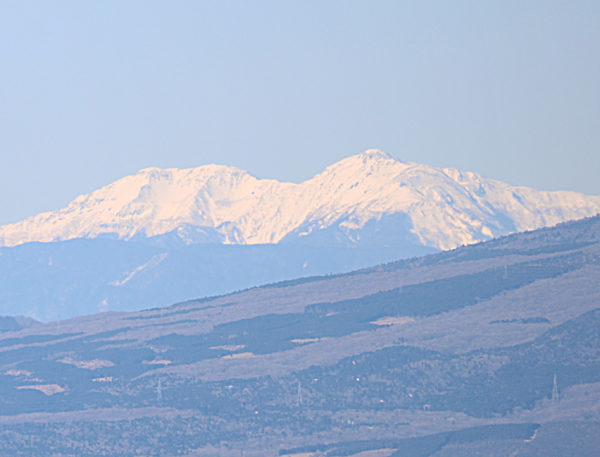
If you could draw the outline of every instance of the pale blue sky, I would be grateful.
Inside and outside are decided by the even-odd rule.
[[[0,1],[0,223],[13,222],[43,210],[57,209],[78,195],[149,166],[182,168],[217,162],[237,166],[259,176],[299,182],[344,157],[375,146],[405,160],[469,170],[508,182],[544,189],[571,189],[600,195],[600,3],[596,1],[306,1]]]

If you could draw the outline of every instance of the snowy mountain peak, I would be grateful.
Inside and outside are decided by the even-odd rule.
[[[141,176],[146,178],[150,181],[169,180],[205,179],[241,177],[242,176],[250,176],[248,172],[233,166],[229,166],[216,164],[208,164],[197,167],[184,169],[172,168],[163,169],[156,167],[148,167],[137,172],[134,176]]]
[[[390,165],[397,163],[401,163],[399,160],[387,153],[377,149],[370,149],[360,153],[356,154],[343,159],[327,168],[333,168],[343,166],[372,167]]]
[[[368,149],[363,152],[357,154],[353,157],[364,159],[377,160],[398,160],[389,154],[381,150],[377,149]]]
[[[382,151],[375,149],[370,149],[366,151],[343,159],[327,167],[323,172],[316,176],[313,180],[320,177],[329,180],[333,179],[343,181],[351,185],[357,180],[363,180],[368,178],[372,181],[375,179],[380,179],[384,176],[397,175],[401,173],[412,164],[402,162],[390,155]]]
[[[336,162],[312,178],[299,184],[259,179],[236,167],[213,164],[184,169],[149,167],[90,193],[79,196],[63,209],[34,216],[18,223],[0,227],[0,246],[10,246],[32,241],[49,241],[110,235],[123,239],[154,237],[171,233],[187,242],[216,242],[228,244],[254,244],[296,241],[353,245],[372,243],[380,245],[412,243],[440,249],[446,249],[487,239],[514,231],[531,229],[600,213],[600,197],[570,192],[543,192],[523,187],[515,187],[468,172],[403,162],[380,150],[371,149]]]

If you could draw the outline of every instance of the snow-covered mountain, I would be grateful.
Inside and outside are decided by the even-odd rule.
[[[448,249],[518,231],[533,229],[600,213],[600,196],[589,196],[574,192],[544,192],[525,187],[515,187],[471,173],[400,161],[379,150],[368,150],[335,163],[313,178],[298,184],[257,178],[235,167],[210,165],[187,169],[148,168],[88,194],[79,196],[63,209],[39,214],[21,222],[0,227],[0,246],[12,246],[33,241],[52,241],[110,236],[125,240],[165,236],[175,237],[189,243],[216,242],[224,244],[256,244],[307,241],[317,244],[367,245],[371,243],[397,245],[399,241],[439,249]]]
[[[237,168],[214,165],[182,170],[149,168],[78,198],[59,211],[40,214],[16,224],[0,227],[0,314],[22,314],[41,320],[50,320],[108,310],[136,310],[303,276],[338,273],[404,258],[422,255],[515,232],[600,213],[600,197],[568,192],[540,192],[526,187],[514,187],[470,173],[399,161],[382,152],[370,150],[333,164],[320,174],[300,184],[258,179]]]

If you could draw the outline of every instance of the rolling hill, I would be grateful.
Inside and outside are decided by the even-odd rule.
[[[600,216],[513,235],[428,256],[393,262],[344,274],[285,281],[222,296],[188,301],[168,307],[128,313],[109,312],[44,324],[0,334],[0,453],[7,455],[234,456],[378,456],[383,457],[534,456],[595,456],[600,443],[600,269]]]

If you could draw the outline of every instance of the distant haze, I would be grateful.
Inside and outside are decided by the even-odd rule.
[[[487,177],[544,190],[571,190],[600,195],[600,58],[600,3],[591,1],[474,2],[318,1],[288,2],[165,2],[132,0],[127,2],[3,2],[0,11],[0,224],[12,223],[39,212],[61,208],[77,196],[148,167],[186,168],[215,163],[240,167],[256,177],[301,182],[336,161],[369,148],[380,148],[401,160],[474,171]]]

